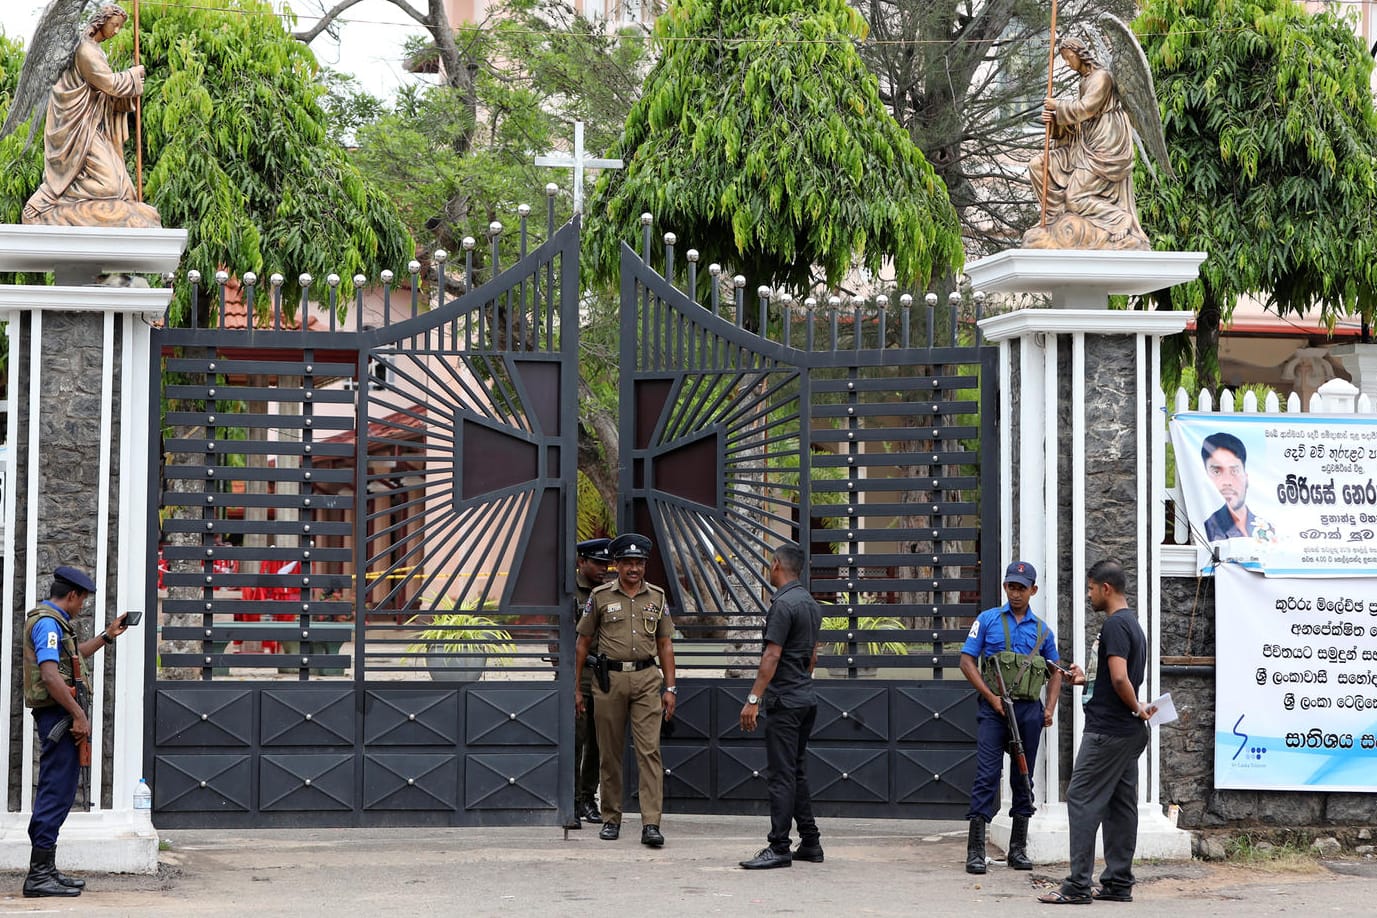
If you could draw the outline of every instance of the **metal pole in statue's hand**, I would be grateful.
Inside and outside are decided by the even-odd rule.
[[[140,92],[135,98],[135,130],[136,152],[136,201],[143,204],[142,171],[142,135],[141,118],[142,86]],[[136,67],[140,65],[140,19],[139,0],[133,0],[133,22],[134,26],[133,47],[133,60]]]
[[[1041,227],[1045,229],[1047,222],[1047,198],[1049,174],[1050,144],[1052,125],[1049,121],[1045,126],[1043,172],[1040,206],[1041,214]],[[1052,0],[1047,90],[1045,98],[1052,98],[1056,52],[1057,0]]]

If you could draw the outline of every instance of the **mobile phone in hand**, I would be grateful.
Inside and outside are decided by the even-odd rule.
[[[135,610],[126,613],[125,618],[127,627],[137,626],[140,622],[143,614],[142,610]]]

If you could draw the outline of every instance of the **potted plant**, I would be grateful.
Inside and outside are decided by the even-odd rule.
[[[823,651],[830,655],[842,656],[855,655],[875,656],[887,654],[906,655],[910,651],[907,643],[895,640],[885,640],[878,636],[877,632],[905,630],[903,623],[895,616],[858,616],[853,627],[850,618],[843,616],[832,616],[823,618],[822,627],[823,632],[844,632],[843,639],[832,638],[824,644]],[[871,664],[855,667],[861,674],[874,675],[879,668]],[[849,634],[857,635],[855,641],[844,639]],[[840,672],[844,675],[849,667],[840,667]]]
[[[422,602],[431,605],[431,611],[416,614],[406,623],[426,626],[416,636],[416,641],[407,647],[408,654],[424,654],[426,666],[433,681],[474,681],[481,679],[489,657],[494,657],[502,664],[517,652],[510,634],[493,618],[477,607],[455,608],[454,600],[447,595],[436,599],[423,598]]]

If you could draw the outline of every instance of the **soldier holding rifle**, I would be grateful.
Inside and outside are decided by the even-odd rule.
[[[74,802],[82,765],[90,765],[90,726],[87,710],[91,701],[85,662],[105,645],[111,644],[128,628],[128,615],[117,617],[99,634],[79,644],[74,621],[87,598],[95,594],[97,585],[80,569],[62,565],[55,569],[49,598],[32,610],[25,620],[23,648],[24,706],[31,708],[41,745],[37,785],[30,824],[31,863],[23,888],[24,897],[79,896],[85,882],[62,874],[55,866],[55,852],[58,834]]]
[[[1052,629],[1029,610],[1030,601],[1037,592],[1035,566],[1016,560],[1006,568],[1003,587],[1008,601],[1004,605],[986,610],[977,617],[962,648],[960,669],[980,695],[977,723],[977,772],[971,794],[966,872],[978,875],[986,872],[986,829],[995,812],[1006,746],[1012,749],[1011,783],[1014,796],[1010,812],[1013,822],[1007,860],[1009,867],[1028,871],[1032,866],[1026,850],[1029,817],[1035,812],[1031,781],[1042,729],[1051,725],[1063,675],[1055,665],[1059,657]],[[1046,685],[1052,705],[1044,707],[1040,693]]]

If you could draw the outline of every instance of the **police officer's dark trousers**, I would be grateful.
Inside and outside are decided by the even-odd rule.
[[[25,895],[78,895],[80,890],[70,890],[59,882],[54,862],[54,854],[60,829],[73,805],[79,780],[79,761],[76,743],[69,732],[63,732],[55,741],[48,736],[66,713],[60,706],[34,709],[34,718],[40,741],[39,775],[28,832],[33,848],[29,875],[25,884]]]
[[[999,784],[1009,740],[1006,718],[981,698],[979,702],[977,722],[977,774],[972,787],[970,807],[966,819],[981,817],[986,823],[992,819],[998,806]],[[1044,709],[1041,700],[1015,701],[1014,706],[1031,778],[1043,728]],[[1010,778],[1013,795],[1010,816],[1033,816],[1034,806],[1011,761]]]
[[[806,772],[807,744],[816,718],[817,708],[813,706],[799,708],[774,707],[766,711],[763,719],[767,752],[768,786],[771,814],[771,828],[768,839],[771,848],[781,854],[790,853],[790,823],[797,823],[801,840],[808,847],[819,845],[819,832],[811,807],[811,794]]]

